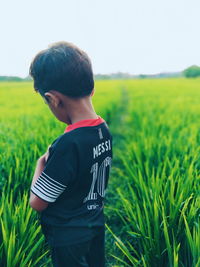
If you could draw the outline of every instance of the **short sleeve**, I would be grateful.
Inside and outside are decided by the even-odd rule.
[[[77,157],[75,147],[72,143],[68,145],[65,145],[61,147],[61,145],[54,148],[50,147],[49,156],[44,169],[38,178],[35,183],[31,188],[31,192],[38,196],[40,198],[48,202],[55,202],[58,197],[67,189],[68,185],[74,181],[76,177],[77,167]]]

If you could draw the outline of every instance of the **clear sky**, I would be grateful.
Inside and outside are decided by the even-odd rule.
[[[27,76],[30,63],[35,54],[42,49],[46,48],[50,43],[63,40],[72,42],[87,52],[92,61],[94,73],[109,73],[121,71],[136,74],[144,73],[149,74],[170,71],[178,71],[194,64],[200,65],[200,0],[194,0],[77,0],[0,0],[0,75],[17,75],[23,77]]]

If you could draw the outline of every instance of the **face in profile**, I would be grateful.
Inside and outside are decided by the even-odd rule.
[[[52,113],[54,114],[57,119],[65,123],[70,123],[67,118],[67,113],[66,108],[62,105],[62,101],[60,97],[56,94],[56,95],[52,93],[48,92],[47,94],[46,92],[44,96],[42,96],[44,100],[45,104],[47,104]]]
[[[72,107],[72,105],[75,109],[74,103],[76,106],[77,104],[79,105],[80,103],[76,101],[80,99],[77,99],[75,100],[57,91],[52,90],[50,91],[45,93],[43,97],[45,104],[47,104],[52,112],[58,120],[59,120],[65,123],[70,124],[72,123],[69,115],[70,113],[70,107]],[[94,94],[94,88],[90,95],[91,98]],[[88,101],[88,97],[87,96],[86,101]]]

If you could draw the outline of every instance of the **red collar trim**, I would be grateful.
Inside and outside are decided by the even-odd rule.
[[[80,127],[93,126],[99,125],[100,124],[106,121],[98,115],[97,114],[98,118],[96,119],[91,119],[81,120],[75,123],[71,124],[68,125],[65,129],[64,133],[65,133]]]

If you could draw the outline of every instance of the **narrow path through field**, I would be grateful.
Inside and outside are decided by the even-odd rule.
[[[123,147],[123,140],[127,139],[126,138],[125,134],[124,136],[124,130],[126,133],[126,121],[128,118],[129,112],[128,114],[129,104],[129,100],[130,102],[128,91],[124,85],[121,89],[121,98],[119,103],[118,104],[118,108],[115,114],[113,115],[112,120],[110,127],[111,132],[113,136],[113,152],[117,149],[119,149],[122,145]],[[112,159],[115,160],[116,157]]]
[[[120,224],[122,227],[122,223],[119,217],[115,211],[117,209],[118,201],[118,197],[116,193],[116,188],[120,186],[121,181],[117,178],[119,177],[118,173],[120,170],[120,161],[118,155],[124,151],[124,143],[127,138],[127,134],[126,134],[129,130],[127,127],[127,122],[129,118],[129,107],[130,101],[128,91],[125,86],[121,86],[121,98],[116,111],[115,114],[113,114],[111,123],[109,127],[113,137],[113,156],[111,172],[107,190],[106,194],[105,207],[106,224],[115,232],[115,229],[119,234]],[[113,237],[106,228],[106,259],[107,267],[116,266],[113,265],[115,261],[113,257],[109,255],[111,253],[115,255],[119,253],[117,250],[115,254],[116,247],[115,242]]]

